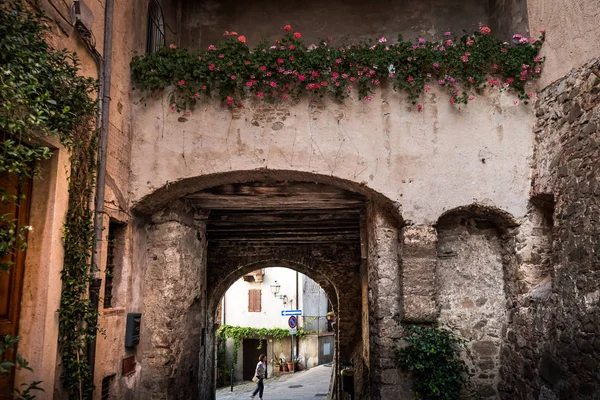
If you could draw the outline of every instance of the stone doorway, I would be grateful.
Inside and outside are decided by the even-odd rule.
[[[144,277],[144,327],[142,371],[142,387],[150,399],[214,399],[216,376],[216,310],[225,291],[240,277],[263,267],[274,265],[290,268],[307,275],[322,287],[331,301],[337,319],[334,368],[352,361],[356,370],[355,391],[359,398],[371,392],[370,381],[387,368],[392,368],[393,338],[379,338],[380,332],[398,325],[401,311],[401,296],[399,262],[399,246],[400,218],[385,212],[377,196],[368,196],[369,189],[349,190],[349,184],[335,185],[305,181],[290,181],[277,179],[224,184],[190,192],[153,215],[146,229],[147,262]],[[332,393],[339,393],[339,382],[334,382]]]

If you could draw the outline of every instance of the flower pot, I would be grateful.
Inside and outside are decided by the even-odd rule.
[[[283,372],[289,372],[289,369],[287,364],[282,364],[281,366],[283,370]]]
[[[289,372],[293,372],[294,371],[293,366],[293,362],[287,362],[287,365]]]
[[[281,372],[283,370],[283,366],[281,364],[277,364],[275,367],[275,369],[277,372]]]

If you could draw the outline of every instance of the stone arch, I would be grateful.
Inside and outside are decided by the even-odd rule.
[[[365,196],[371,204],[388,217],[397,227],[401,227],[404,222],[401,213],[401,205],[366,185],[357,183],[350,180],[334,176],[294,170],[267,169],[262,168],[250,170],[239,170],[227,172],[208,174],[183,179],[176,182],[170,182],[144,197],[131,207],[133,211],[141,214],[150,215],[164,208],[171,202],[195,192],[225,184],[256,182],[272,182],[279,181],[312,183],[329,185]]]
[[[215,312],[220,301],[230,286],[237,280],[244,275],[252,271],[263,268],[272,267],[280,267],[292,269],[307,276],[320,285],[327,295],[330,300],[335,312],[338,308],[338,293],[336,288],[327,276],[319,272],[314,270],[299,262],[295,261],[275,258],[258,261],[245,265],[235,270],[214,287],[208,299],[208,312],[212,314]]]
[[[285,170],[250,170],[207,175],[187,179],[165,186],[135,205],[134,209],[142,218],[140,227],[145,233],[145,253],[137,258],[143,261],[142,304],[144,336],[138,352],[142,366],[141,393],[151,400],[214,398],[216,307],[228,287],[245,272],[276,263],[306,274],[322,286],[332,301],[338,317],[336,346],[338,361],[354,360],[357,370],[356,391],[360,395],[401,391],[401,382],[395,379],[383,381],[379,378],[386,370],[396,370],[393,358],[398,319],[402,308],[399,231],[403,223],[399,205],[366,186],[332,176]],[[292,198],[284,207],[286,224],[298,216],[303,224],[306,211],[310,214],[310,229],[321,229],[325,218],[336,234],[326,233],[329,240],[321,241],[319,234],[307,241],[271,243],[272,236],[258,244],[238,235],[239,215],[260,214],[262,224],[265,220],[263,202],[253,202],[254,207],[240,206],[232,195],[267,194],[268,212],[279,213],[271,208],[275,197]],[[347,235],[339,233],[338,220],[353,232]],[[255,227],[244,225],[255,233]],[[229,225],[231,220],[236,221],[233,228]],[[312,215],[316,206],[318,217]],[[374,376],[377,382],[371,385]]]

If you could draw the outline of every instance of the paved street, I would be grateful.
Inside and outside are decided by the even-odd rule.
[[[263,400],[314,400],[319,398],[326,399],[332,370],[331,365],[322,365],[309,370],[265,380],[265,388]],[[249,399],[252,392],[257,384],[245,382],[235,386],[232,393],[229,387],[217,389],[216,400],[242,399]]]

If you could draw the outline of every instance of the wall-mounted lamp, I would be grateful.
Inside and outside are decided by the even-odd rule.
[[[277,296],[280,290],[280,284],[276,281],[275,280],[274,284],[270,285],[271,292],[273,293],[274,297],[278,297]]]
[[[273,293],[274,297],[279,297],[277,298],[282,299],[284,305],[286,305],[288,301],[288,299],[287,295],[279,295],[280,288],[281,288],[280,284],[276,281],[275,280],[274,284],[270,285],[271,292]]]

